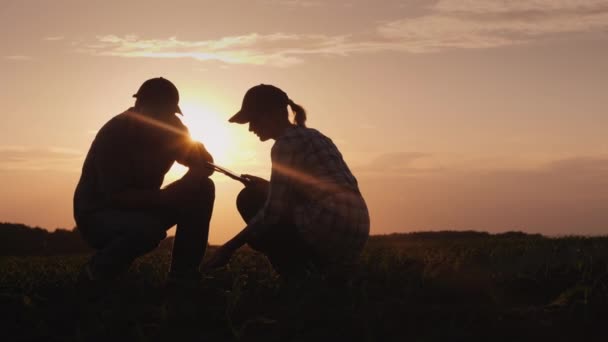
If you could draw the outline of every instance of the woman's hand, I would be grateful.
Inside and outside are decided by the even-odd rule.
[[[252,186],[258,188],[268,188],[270,182],[260,177],[255,176],[247,174],[244,174],[240,176],[245,179],[250,183],[249,186]]]

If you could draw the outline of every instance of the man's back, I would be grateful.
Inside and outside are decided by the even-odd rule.
[[[74,201],[74,214],[77,220],[83,216],[96,210],[110,207],[109,198],[114,194],[130,189],[145,190],[159,189],[163,182],[164,176],[174,162],[190,142],[187,129],[175,115],[168,117],[161,121],[132,111],[128,111],[114,117],[105,124],[97,134],[90,148],[83,166],[81,178],[75,192]]]

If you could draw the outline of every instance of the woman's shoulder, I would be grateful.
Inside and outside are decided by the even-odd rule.
[[[319,146],[326,146],[329,144],[333,144],[330,138],[326,136],[318,130],[313,128],[297,126],[294,126],[280,138],[276,140],[271,150],[271,154],[303,153],[302,152],[312,149],[318,149]]]
[[[293,126],[286,131],[283,135],[276,140],[271,149],[272,155],[279,154],[301,150],[303,146],[306,145],[310,135],[313,134],[309,128],[302,127],[298,126]]]
[[[298,126],[294,126],[293,128],[289,130],[285,136],[288,139],[307,139],[322,138],[326,138],[326,136],[318,130],[314,128]]]
[[[311,128],[298,126],[294,126],[286,132],[280,138],[275,141],[274,147],[280,148],[284,147],[291,146],[307,145],[311,143],[311,140],[328,139],[322,133],[315,129]]]
[[[302,130],[301,135],[304,139],[308,145],[317,146],[321,146],[334,145],[332,139],[327,136],[319,130],[312,128],[303,127]]]

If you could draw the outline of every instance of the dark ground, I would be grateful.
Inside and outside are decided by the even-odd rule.
[[[0,256],[0,339],[4,341],[101,341],[122,340],[145,341],[169,340],[242,341],[450,341],[608,341],[608,237],[586,238],[574,237],[554,239],[515,233],[499,235],[469,232],[465,233],[444,232],[393,235],[372,237],[359,263],[349,270],[350,282],[343,284],[335,284],[314,273],[286,282],[278,278],[264,257],[245,248],[240,250],[227,268],[206,274],[201,281],[177,288],[166,287],[165,279],[170,258],[167,246],[137,261],[122,282],[105,286],[105,291],[83,290],[76,285],[76,276],[88,255]]]

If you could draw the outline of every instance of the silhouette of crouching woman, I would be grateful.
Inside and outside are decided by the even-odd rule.
[[[285,92],[275,86],[262,84],[252,88],[245,94],[241,110],[230,118],[230,122],[249,124],[249,131],[259,137],[260,141],[275,140],[271,152],[272,170],[269,182],[258,177],[242,175],[249,182],[237,197],[237,207],[247,226],[225,244],[203,265],[207,268],[220,267],[226,264],[234,252],[245,243],[266,255],[277,272],[283,275],[298,273],[310,265],[324,271],[328,267],[355,260],[360,254],[369,235],[369,216],[367,206],[361,194],[356,180],[335,144],[318,130],[306,127],[306,111],[289,98]],[[289,121],[288,106],[294,113],[294,122]]]

